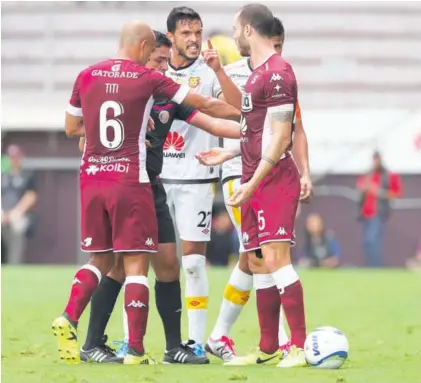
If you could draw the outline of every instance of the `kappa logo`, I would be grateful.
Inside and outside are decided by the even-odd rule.
[[[164,149],[164,157],[171,158],[185,158],[185,153],[179,153],[169,152],[172,151],[180,152],[183,150],[185,143],[183,136],[181,135],[177,132],[170,132],[167,136],[163,149]]]
[[[190,77],[188,81],[188,86],[193,89],[197,88],[200,84],[200,77]]]
[[[287,234],[287,233],[284,227],[280,227],[276,233],[276,235],[280,235],[282,236]]]
[[[154,243],[152,239],[152,238],[149,237],[145,242],[145,245],[150,247],[154,245]]]
[[[129,307],[140,308],[147,307],[147,305],[142,302],[138,300],[137,301],[133,300],[126,306]]]
[[[271,78],[270,81],[271,82],[283,80],[283,79],[279,74],[275,73],[273,73]]]

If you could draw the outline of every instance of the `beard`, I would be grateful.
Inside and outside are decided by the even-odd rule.
[[[175,48],[177,51],[179,55],[188,60],[196,60],[200,55],[200,46],[197,47],[197,54],[192,54],[188,52],[188,48],[186,49],[183,48],[175,44]]]

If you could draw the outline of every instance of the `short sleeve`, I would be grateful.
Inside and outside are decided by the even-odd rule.
[[[287,72],[283,72],[282,75],[275,70],[271,69],[263,73],[262,77],[263,97],[269,110],[273,108],[293,111],[294,109],[297,98],[297,86],[294,75]]]
[[[176,106],[175,120],[176,119],[184,121],[185,121],[189,123],[190,121],[198,112],[197,110],[191,107],[181,104]]]
[[[155,99],[168,99],[178,104],[181,104],[189,92],[189,88],[176,83],[176,82],[157,71],[152,71],[150,77],[152,84],[152,92]]]
[[[72,115],[78,117],[83,117],[81,101],[80,92],[82,73],[80,73],[76,79],[73,88],[72,92],[67,109],[66,110],[68,113]]]

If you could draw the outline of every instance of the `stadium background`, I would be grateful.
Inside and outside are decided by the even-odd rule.
[[[354,188],[357,175],[369,170],[373,150],[380,150],[389,169],[402,175],[403,198],[397,201],[385,235],[384,259],[387,266],[402,266],[407,258],[414,255],[421,236],[421,25],[421,7],[419,3],[399,2],[266,2],[287,28],[284,55],[293,65],[298,79],[304,126],[309,138],[311,167],[315,182],[315,198],[311,204],[303,207],[297,223],[297,234],[301,234],[305,217],[311,212],[319,212],[324,218],[328,227],[333,228],[341,245],[343,264],[360,266],[363,262],[361,228],[356,219],[358,196]],[[128,20],[138,18],[148,22],[154,28],[164,32],[167,13],[176,5],[190,5],[203,17],[205,37],[215,31],[231,35],[232,16],[242,3],[236,2],[66,2],[2,2],[2,149],[12,142],[21,145],[27,156],[25,166],[36,171],[39,200],[37,205],[38,221],[36,232],[29,244],[26,259],[28,263],[80,263],[85,257],[79,252],[78,219],[78,161],[77,141],[66,138],[63,132],[64,109],[75,77],[81,68],[114,54],[121,25]],[[219,187],[216,203],[221,203],[222,197]]]

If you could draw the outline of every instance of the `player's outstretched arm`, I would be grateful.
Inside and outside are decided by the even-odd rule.
[[[197,93],[189,92],[182,102],[185,104],[191,106],[208,115],[212,117],[232,120],[236,121],[240,121],[241,113],[239,110],[228,104],[220,100],[212,98],[207,98]]]
[[[238,122],[232,121],[213,118],[203,113],[199,112],[190,119],[190,124],[207,132],[215,136],[225,138],[229,138],[236,139],[241,137],[240,129],[240,125]]]
[[[225,148],[216,147],[206,151],[200,152],[195,156],[201,164],[208,166],[214,166],[219,165],[237,156],[241,155],[240,149],[234,148],[227,149]]]
[[[210,40],[207,41],[208,49],[202,52],[202,54],[207,65],[214,70],[218,80],[221,87],[221,94],[219,97],[237,109],[241,111],[241,101],[242,97],[240,89],[237,86],[226,73],[223,68],[220,62],[218,52],[215,48],[214,50]]]

